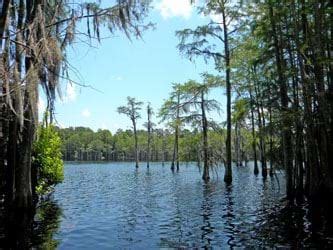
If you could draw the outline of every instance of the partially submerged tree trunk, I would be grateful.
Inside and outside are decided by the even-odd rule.
[[[164,132],[162,129],[162,166],[164,166],[166,159],[166,137]]]
[[[235,142],[234,140],[235,145],[234,150],[235,148],[235,157],[236,167],[241,166],[240,161],[241,163],[240,156],[241,158],[240,141],[240,132],[239,123],[237,120],[235,123]]]
[[[177,96],[177,108],[176,112],[175,137],[174,143],[173,156],[171,165],[171,169],[174,170],[175,168],[175,163],[176,165],[177,171],[179,171],[179,130],[180,114],[180,110],[179,112],[180,106],[179,108],[180,102],[180,94],[178,91]]]
[[[322,187],[332,194],[333,194],[333,172],[332,168],[333,160],[333,141],[331,141],[332,127],[329,126],[332,124],[332,111],[329,110],[329,102],[326,93],[324,70],[324,65],[323,61],[326,59],[324,49],[325,33],[322,31],[325,30],[324,22],[325,14],[324,12],[325,8],[325,1],[321,0],[316,0],[314,6],[314,39],[311,40],[313,44],[313,66],[314,80],[317,93],[318,133],[319,131],[318,140],[318,145],[321,150],[319,150],[319,154],[322,176]],[[330,99],[333,99],[332,95]],[[333,95],[333,93],[329,94]]]
[[[273,127],[272,122],[273,124],[272,117],[272,109],[273,108],[269,107],[269,117],[270,129],[269,142],[269,146],[270,164],[270,168],[269,173],[270,177],[273,177],[275,173],[274,167],[273,150]]]
[[[259,170],[257,160],[256,137],[255,127],[254,118],[254,99],[252,93],[251,87],[250,86],[249,90],[251,105],[250,104],[251,113],[251,117],[252,135],[252,147],[253,151],[254,165],[254,174],[257,175],[259,174]]]
[[[134,155],[135,153],[134,159],[135,157],[135,167],[138,168],[139,166],[139,155],[138,144],[137,129],[136,124],[137,120],[141,117],[139,112],[137,111],[141,110],[141,106],[143,103],[139,101],[136,101],[136,99],[128,96],[127,99],[127,105],[125,106],[121,106],[117,108],[117,112],[121,114],[124,114],[129,117],[132,123],[134,136],[135,150]]]
[[[206,116],[205,105],[204,93],[202,90],[201,95],[201,111],[203,138],[203,148],[204,162],[204,166],[203,175],[202,177],[204,181],[208,181],[210,179],[209,172],[208,152],[208,137],[207,133],[208,129],[208,125]]]
[[[151,143],[151,135],[152,125],[151,120],[152,110],[150,106],[150,104],[148,104],[147,109],[147,115],[148,119],[147,126],[147,168],[149,168],[150,160],[151,151],[150,147]]]
[[[230,76],[231,72],[230,65],[230,59],[229,42],[228,31],[226,15],[225,10],[226,7],[224,2],[224,4],[221,4],[222,19],[223,24],[224,44],[225,55],[226,75],[226,83],[227,105],[227,127],[226,150],[226,162],[227,166],[225,166],[225,170],[224,181],[229,185],[232,181],[232,167],[231,144],[231,128],[232,130],[231,123],[231,85]]]
[[[138,168],[139,166],[139,157],[138,142],[137,132],[136,125],[136,121],[134,120],[132,120],[134,133],[135,145],[135,167]]]
[[[258,101],[256,104],[258,120],[259,134],[259,139],[260,155],[261,167],[262,173],[262,177],[265,178],[267,177],[266,155],[265,148],[265,143],[264,124],[264,115],[262,112],[261,107],[262,107],[261,103],[259,103],[259,99]],[[260,98],[259,96],[259,92],[256,87],[256,95],[258,99]]]
[[[278,79],[278,83],[280,90],[281,109],[282,109],[281,115],[282,125],[282,140],[283,160],[283,164],[286,171],[286,179],[287,177],[286,185],[287,197],[289,200],[293,200],[295,192],[294,191],[293,171],[292,148],[292,137],[290,129],[290,124],[288,116],[288,110],[289,112],[288,103],[289,103],[288,96],[288,87],[286,79],[284,75],[284,64],[285,64],[282,51],[279,40],[279,35],[277,27],[276,27],[274,11],[272,6],[270,6],[269,9],[273,40],[275,55],[276,64]]]

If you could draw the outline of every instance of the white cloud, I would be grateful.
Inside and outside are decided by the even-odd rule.
[[[190,17],[192,13],[193,7],[191,4],[190,0],[161,0],[155,3],[155,8],[159,11],[163,18],[168,19],[166,18],[175,17],[182,17],[187,19],[190,18]]]
[[[68,82],[66,88],[65,96],[63,98],[63,103],[68,103],[73,102],[75,101],[77,96],[75,84],[71,82]]]
[[[87,109],[83,109],[85,110],[82,110],[81,115],[86,118],[89,118],[91,116],[91,112]]]
[[[118,76],[117,78],[116,76],[116,81],[122,81],[123,79],[123,77],[122,76]]]

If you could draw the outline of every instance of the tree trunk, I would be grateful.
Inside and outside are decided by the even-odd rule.
[[[179,171],[179,124],[180,120],[179,113],[180,97],[180,93],[178,93],[177,96],[177,107],[176,116],[175,133],[175,139],[174,144],[173,157],[171,167],[172,170],[174,170],[175,166],[175,161],[176,163],[177,171]]]
[[[270,131],[269,142],[269,146],[270,164],[270,169],[269,173],[270,177],[273,177],[275,172],[274,168],[273,151],[273,136],[272,113],[272,108],[273,107],[269,106],[269,115]]]
[[[0,96],[0,199],[2,199],[2,196],[5,195],[5,186],[6,182],[5,173],[6,172],[8,163],[5,161],[7,154],[8,134],[9,131],[8,126],[7,115],[7,110],[4,98]],[[2,88],[2,93],[0,93],[1,94],[5,94],[4,88],[3,90]]]
[[[147,111],[148,118],[147,131],[148,135],[147,144],[147,168],[149,168],[150,159],[151,149],[150,151],[151,137],[151,111],[149,105]]]
[[[225,57],[226,73],[226,83],[227,105],[227,128],[226,149],[226,156],[227,160],[226,161],[227,165],[225,169],[224,181],[228,184],[231,184],[232,180],[232,167],[231,146],[231,91],[230,72],[231,74],[230,65],[230,55],[229,46],[227,22],[226,18],[225,7],[223,3],[222,9],[221,7],[223,24],[224,42]]]
[[[253,104],[254,106],[254,101],[251,89],[251,87],[250,86],[249,91],[251,102],[251,116],[252,134],[253,139],[252,144],[253,153],[254,161],[254,174],[257,175],[259,174],[259,170],[257,161],[257,157],[256,140],[255,126],[254,119],[254,111]]]
[[[239,123],[237,120],[235,123],[235,157],[236,165],[237,167],[241,165],[240,162],[240,136],[239,127]]]
[[[258,88],[256,86],[254,87],[257,100],[255,104],[258,117],[259,137],[260,157],[262,172],[262,177],[265,179],[267,176],[266,154],[265,149],[265,143],[264,126],[265,128],[264,116],[262,106],[262,104],[260,100],[261,98]],[[254,67],[253,72],[256,79],[257,77],[257,75],[255,67]]]
[[[303,187],[303,180],[304,176],[303,169],[303,158],[302,151],[303,145],[302,132],[303,130],[302,121],[299,115],[300,111],[299,97],[298,92],[298,87],[299,83],[297,75],[298,75],[298,68],[295,67],[295,62],[292,45],[290,41],[287,41],[287,48],[289,59],[289,63],[293,73],[292,76],[292,85],[293,103],[293,107],[295,115],[294,116],[294,125],[296,129],[295,132],[295,150],[294,155],[295,169],[294,180],[296,187],[295,194],[298,199],[302,198],[304,192]],[[289,30],[287,20],[286,21],[286,30],[289,35]],[[297,18],[296,14],[294,13],[294,18]],[[294,12],[293,7],[292,8],[292,12]]]
[[[0,43],[0,48],[2,48],[2,43],[3,39],[2,38],[4,35],[6,29],[7,23],[6,24],[7,20],[8,12],[9,12],[10,0],[4,0],[2,6],[2,8],[0,18],[0,38],[1,36]]]
[[[164,131],[162,131],[162,163],[163,167],[166,160],[166,156],[165,158],[166,154],[166,142]]]
[[[329,192],[333,193],[333,181],[332,160],[333,148],[332,142],[330,142],[330,131],[332,128],[328,127],[331,123],[329,119],[333,115],[329,113],[328,106],[327,95],[325,95],[325,88],[324,77],[323,62],[326,58],[325,59],[324,45],[322,41],[325,41],[324,31],[325,27],[323,22],[324,18],[324,13],[325,3],[323,0],[319,0],[315,2],[314,19],[314,29],[315,33],[312,40],[313,42],[313,48],[314,52],[313,61],[315,81],[317,90],[318,105],[317,108],[318,116],[319,146],[321,150],[319,152],[321,169],[322,173],[323,188],[327,189]]]
[[[18,147],[17,149],[18,139],[18,123],[16,115],[11,112],[13,111],[8,111],[9,113],[9,130],[7,154],[7,158],[6,177],[6,201],[8,208],[11,208],[15,199],[15,183],[16,176],[15,174],[17,170],[17,161],[18,157],[17,154]]]
[[[272,4],[270,4],[269,9],[271,21],[272,31],[276,62],[277,71],[279,88],[280,88],[281,111],[282,130],[283,164],[286,171],[287,180],[286,181],[286,185],[287,197],[289,200],[293,200],[294,196],[293,169],[292,152],[292,140],[289,121],[288,116],[288,89],[287,82],[284,75],[284,61],[282,53],[276,26],[275,21],[275,16],[273,10]]]
[[[135,167],[138,168],[139,168],[139,159],[138,144],[137,131],[136,126],[136,122],[134,119],[132,120],[134,133],[135,145]]]
[[[16,191],[15,196],[15,207],[18,209],[24,209],[32,207],[32,194],[31,171],[31,163],[32,145],[34,137],[35,131],[33,113],[32,115],[31,107],[29,107],[25,117],[30,120],[25,122],[22,135],[22,140],[19,145],[19,151],[18,149],[19,154],[17,166],[15,173],[15,187]]]
[[[262,142],[262,160],[261,158],[262,164],[262,177],[265,178],[267,177],[267,166],[266,149],[266,123],[264,110],[262,100],[262,96],[260,99],[260,105],[262,117],[262,131],[263,133],[261,138]]]
[[[205,108],[204,92],[202,90],[201,95],[201,103],[202,121],[203,139],[204,166],[203,176],[202,177],[204,181],[208,181],[210,179],[209,172],[208,153],[208,139],[207,132],[208,128],[206,115]]]

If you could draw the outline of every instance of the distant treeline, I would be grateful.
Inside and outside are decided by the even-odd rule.
[[[62,149],[63,159],[66,161],[134,161],[135,157],[134,135],[132,130],[123,130],[119,129],[114,135],[108,130],[99,130],[96,132],[89,128],[83,127],[71,127],[62,129],[58,127],[58,132],[63,142]],[[150,161],[172,161],[174,145],[174,134],[168,129],[155,129],[152,133],[151,147],[150,152]],[[187,162],[193,161],[200,162],[202,157],[201,147],[202,139],[201,131],[194,129],[195,130],[182,129],[179,138],[179,160]],[[222,129],[219,131],[209,131],[208,135],[210,140],[209,151],[212,158],[217,155],[222,157],[225,151],[224,139],[226,132]],[[240,150],[240,162],[245,162],[249,160],[251,156],[251,146],[252,140],[246,139],[251,137],[250,131],[242,130],[242,144]],[[143,130],[138,130],[138,139],[139,161],[147,161],[147,131]]]

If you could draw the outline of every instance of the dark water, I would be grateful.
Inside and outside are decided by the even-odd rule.
[[[106,164],[65,164],[65,182],[57,187],[52,200],[45,201],[39,209],[36,218],[33,241],[34,247],[68,249],[123,249],[133,248],[137,249],[214,247],[218,248],[241,247],[301,247],[328,248],[333,245],[329,226],[323,221],[318,212],[312,211],[306,203],[298,207],[285,207],[286,203],[282,201],[285,191],[282,173],[278,173],[276,178],[269,178],[264,182],[261,176],[255,177],[252,173],[252,168],[233,168],[234,179],[232,186],[227,187],[223,181],[223,168],[217,170],[208,184],[204,184],[196,165],[182,165],[179,173],[172,173],[168,165],[153,163],[148,170],[144,164],[136,171],[132,163],[110,163]]]

